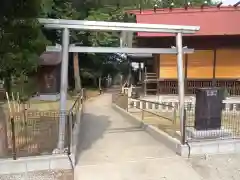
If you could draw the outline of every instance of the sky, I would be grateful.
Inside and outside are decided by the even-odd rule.
[[[238,2],[238,0],[222,0],[224,6],[225,5],[232,5]]]

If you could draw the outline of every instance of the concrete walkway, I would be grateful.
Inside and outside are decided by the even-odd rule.
[[[79,154],[76,168],[75,169],[75,179],[78,180],[162,180],[185,180],[189,179],[194,180],[201,180],[199,176],[185,160],[178,156],[162,144],[154,139],[139,127],[131,124],[111,108],[111,94],[105,94],[88,102],[87,102],[84,109],[84,113],[81,126]]]

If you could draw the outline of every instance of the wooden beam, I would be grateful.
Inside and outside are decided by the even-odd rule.
[[[188,67],[187,69],[188,65],[188,54],[185,54],[185,93],[187,93],[188,84],[187,83],[187,71]]]
[[[158,55],[160,54],[156,55],[155,59],[157,63],[156,62],[157,67],[157,71],[156,74],[159,80],[160,76],[160,55]]]
[[[213,59],[214,57],[213,62],[213,76],[212,85],[215,86],[216,86],[216,49],[212,50],[214,51],[214,55]]]

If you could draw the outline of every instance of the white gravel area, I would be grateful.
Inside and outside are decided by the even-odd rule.
[[[218,155],[207,155],[199,157],[192,157],[189,161],[192,165],[192,167],[196,170],[198,174],[202,176],[204,180],[240,180],[240,154],[220,154]]]
[[[70,170],[59,170],[57,171],[50,170],[46,171],[42,171],[30,172],[18,174],[12,174],[0,175],[0,180],[73,180],[73,172]]]

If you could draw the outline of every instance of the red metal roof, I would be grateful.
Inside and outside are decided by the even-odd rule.
[[[189,7],[186,11],[184,8],[173,8],[172,10],[168,9],[158,9],[155,13],[153,9],[149,10],[143,10],[140,14],[140,10],[133,10],[128,12],[134,14],[135,14],[137,23],[158,24],[182,25],[187,25],[200,26],[200,30],[195,34],[193,36],[219,35],[240,35],[240,7],[226,6],[224,7],[204,7],[203,9],[199,8],[193,8]],[[171,36],[171,34],[155,33],[151,33],[139,32],[137,36],[146,37]]]

